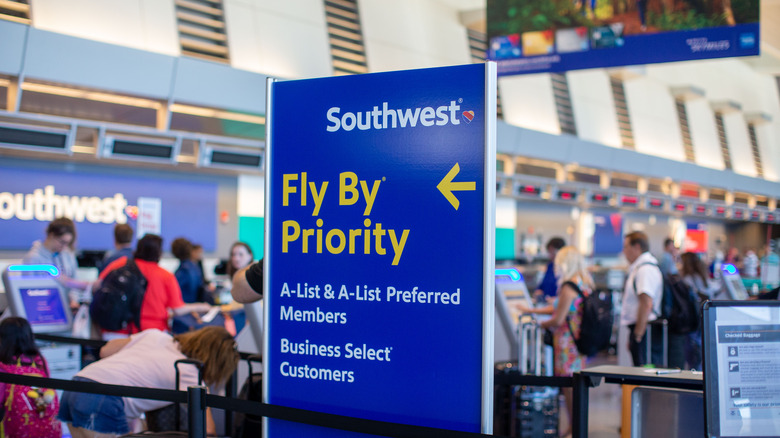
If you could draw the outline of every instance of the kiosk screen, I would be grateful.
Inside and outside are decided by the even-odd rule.
[[[19,291],[22,301],[27,319],[32,326],[41,325],[60,325],[67,324],[68,320],[65,314],[65,307],[62,302],[59,289],[53,288],[20,288]]]
[[[780,436],[780,381],[777,377],[780,373],[780,301],[709,301],[704,305],[703,316],[704,324],[703,328],[705,401],[707,436],[720,438],[735,437],[759,437]]]
[[[2,272],[2,277],[8,303],[8,308],[3,315],[19,316],[28,319],[34,333],[48,333],[69,332],[72,328],[72,317],[67,296],[64,290],[55,277],[47,270],[24,269],[25,265],[12,265]]]

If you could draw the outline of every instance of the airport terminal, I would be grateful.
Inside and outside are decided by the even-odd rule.
[[[516,436],[521,437],[780,436],[780,346],[780,208],[780,4],[773,0],[691,1],[365,0],[0,0],[0,391],[7,409],[1,423],[7,436],[118,436],[186,430],[189,436]],[[124,415],[104,415],[109,403]],[[110,293],[121,288],[121,305]]]

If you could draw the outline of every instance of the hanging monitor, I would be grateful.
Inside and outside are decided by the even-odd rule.
[[[780,301],[708,301],[703,306],[703,332],[704,386],[706,437],[711,438],[752,437],[780,437],[780,382],[777,378],[780,367]]]

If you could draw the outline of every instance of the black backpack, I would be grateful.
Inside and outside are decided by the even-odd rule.
[[[126,328],[129,323],[134,323],[140,330],[140,312],[147,285],[147,281],[134,261],[129,257],[126,264],[108,273],[97,290],[93,292],[93,297],[90,307],[90,315],[93,321],[104,330],[117,331]]]
[[[581,322],[579,336],[575,336],[571,324],[569,317],[567,315],[567,324],[580,354],[587,356],[591,356],[609,347],[611,339],[613,326],[613,306],[611,298],[602,299],[599,293],[595,291],[586,296],[574,282],[565,282],[571,287],[582,297],[578,310],[581,314]]]
[[[662,316],[668,320],[669,330],[675,334],[687,334],[697,331],[699,327],[699,299],[691,287],[685,283],[679,274],[668,274],[664,276],[664,287],[662,303]]]
[[[667,320],[670,332],[674,334],[687,334],[697,331],[699,327],[699,300],[695,292],[692,287],[685,283],[679,274],[665,274],[663,277],[663,285],[661,307],[661,315],[656,315]],[[634,278],[634,290],[636,294],[636,278]],[[658,267],[653,263],[649,262],[639,266],[647,264]]]

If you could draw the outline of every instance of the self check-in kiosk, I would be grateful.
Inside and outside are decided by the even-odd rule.
[[[534,307],[534,300],[526,285],[522,275],[517,269],[509,268],[507,269],[496,269],[495,278],[495,312],[494,359],[496,363],[501,362],[519,362],[525,358],[520,358],[521,352],[521,339],[520,328],[523,323],[532,321],[535,317],[531,315],[524,315],[515,309],[515,305],[522,304],[529,308]],[[550,346],[540,346],[539,362],[544,364],[543,369],[537,370],[545,375],[552,375],[553,352]]]
[[[495,310],[494,361],[499,362],[508,362],[517,360],[519,353],[519,340],[517,335],[518,317],[518,312],[513,309],[513,304],[519,301],[531,307],[532,303],[522,275],[517,269],[510,268],[506,269],[496,269],[495,278]]]
[[[10,265],[2,274],[8,306],[0,318],[11,316],[23,317],[28,320],[34,333],[46,333],[70,336],[72,328],[72,315],[67,294],[57,280],[59,273],[56,267],[49,265]],[[69,379],[81,369],[81,355],[80,346],[40,342],[39,347],[41,353],[47,360],[52,378]]]
[[[749,296],[739,273],[735,266],[731,264],[721,264],[721,277],[724,287],[720,294],[716,295],[715,299],[747,300]]]

